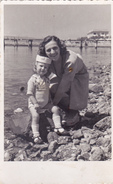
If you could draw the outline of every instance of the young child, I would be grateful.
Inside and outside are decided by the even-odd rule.
[[[32,116],[32,126],[31,124],[33,134],[34,142],[39,144],[43,142],[40,136],[39,131],[39,120],[41,111],[45,110],[43,109],[50,110],[52,113],[52,117],[54,124],[55,128],[54,131],[61,135],[63,135],[67,134],[67,131],[62,128],[61,123],[60,112],[58,107],[52,105],[52,102],[50,102],[49,84],[49,79],[45,76],[51,63],[51,61],[49,58],[38,55],[37,54],[35,65],[35,69],[34,67],[35,74],[32,75],[28,82],[27,94],[28,96],[28,106]]]

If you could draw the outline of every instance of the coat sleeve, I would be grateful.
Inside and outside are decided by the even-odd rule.
[[[32,76],[29,80],[27,84],[27,95],[34,95],[34,88],[35,90],[34,81],[34,77]]]
[[[82,69],[84,65],[81,57],[80,57],[74,53],[74,56],[73,54],[71,55],[70,53],[70,55],[66,62],[65,63],[64,68],[64,72],[62,76],[62,78],[60,82],[53,101],[54,104],[58,104],[66,92],[68,92],[71,86],[71,82],[72,82],[76,74],[79,74],[77,73],[81,72]]]

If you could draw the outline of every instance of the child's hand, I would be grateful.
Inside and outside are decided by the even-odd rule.
[[[34,109],[35,107],[36,111],[40,111],[40,106],[38,104],[34,104]]]

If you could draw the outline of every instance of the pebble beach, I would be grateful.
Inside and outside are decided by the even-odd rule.
[[[87,108],[79,112],[82,118],[80,123],[79,121],[74,127],[67,128],[71,136],[60,136],[55,133],[51,131],[47,131],[47,127],[45,125],[45,129],[42,135],[44,142],[43,144],[34,144],[31,134],[30,123],[27,128],[23,126],[25,130],[22,134],[18,127],[14,128],[10,126],[14,117],[20,116],[20,123],[21,121],[21,115],[25,117],[25,114],[29,113],[27,108],[22,109],[22,112],[17,112],[18,115],[15,115],[14,110],[16,109],[7,110],[5,111],[4,126],[4,161],[104,161],[111,160],[111,154],[112,150],[111,143],[111,65],[105,66],[99,65],[95,67],[89,67],[88,70],[90,78],[89,83],[89,95]],[[31,120],[29,117],[26,121],[30,122]],[[42,120],[44,124],[43,114]]]

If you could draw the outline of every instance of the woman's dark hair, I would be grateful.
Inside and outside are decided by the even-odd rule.
[[[61,55],[65,54],[66,50],[66,47],[63,41],[61,41],[58,37],[54,36],[48,36],[44,38],[42,42],[41,42],[39,46],[39,50],[38,54],[42,55],[43,56],[47,56],[45,52],[45,45],[51,41],[52,40],[56,41],[56,42],[60,49],[60,53]]]

